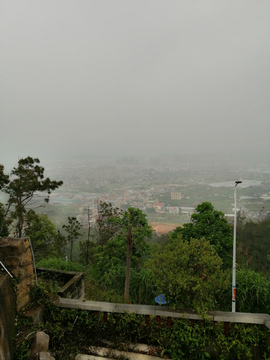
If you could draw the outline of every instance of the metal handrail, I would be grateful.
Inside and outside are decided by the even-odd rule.
[[[0,262],[0,263],[3,268],[8,274],[12,279],[13,277],[11,273],[10,273],[1,261]]]

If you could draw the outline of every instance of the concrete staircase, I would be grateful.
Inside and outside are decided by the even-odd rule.
[[[122,351],[106,347],[91,347],[90,350],[94,355],[78,354],[74,360],[113,360],[118,358],[132,360],[160,360],[162,357],[156,356],[157,352],[155,348],[147,345],[142,344],[132,345],[132,344],[128,346],[131,351]]]

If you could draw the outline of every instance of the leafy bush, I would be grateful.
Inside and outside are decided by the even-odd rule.
[[[85,266],[81,264],[69,261],[66,261],[61,258],[51,257],[52,258],[44,259],[43,259],[37,263],[37,267],[44,267],[50,269],[54,269],[68,271],[84,272],[85,270]]]
[[[17,314],[15,325],[16,329],[15,346],[15,360],[28,360],[29,356],[28,352],[30,348],[32,342],[32,338],[31,336],[39,330],[44,330],[44,324],[42,323],[34,325],[31,318],[27,316],[27,310],[33,308],[35,309],[40,306],[44,307],[46,314],[51,311],[50,309],[54,308],[53,302],[58,298],[57,292],[59,291],[59,287],[55,281],[49,280],[44,281],[40,279],[38,285],[32,285],[30,289],[30,301],[27,307]]]
[[[203,238],[199,240],[195,239],[190,239],[190,241],[183,241],[180,235],[176,240],[172,239],[165,245],[156,247],[149,262],[149,267],[153,272],[154,276],[154,280],[157,285],[159,292],[164,294],[167,299],[170,300],[170,304],[183,309],[190,308],[198,312],[202,313],[208,310],[213,310],[216,306],[216,297],[220,290],[227,286],[227,274],[221,269],[222,261],[216,252],[215,247]]]
[[[194,359],[218,359],[222,360],[237,359],[266,359],[269,354],[266,344],[266,334],[264,326],[252,326],[245,324],[230,324],[229,338],[226,338],[223,323],[215,323],[211,321],[194,321],[193,327],[189,320],[179,319],[173,321],[173,327],[168,329],[164,328],[161,335],[168,344],[167,349],[170,356],[175,360]]]

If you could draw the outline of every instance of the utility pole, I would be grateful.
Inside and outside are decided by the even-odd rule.
[[[235,181],[234,196],[234,225],[233,244],[233,256],[232,275],[232,312],[236,312],[236,228],[237,218],[236,199],[236,189],[237,185],[242,183],[242,181]]]
[[[91,227],[90,214],[90,209],[88,204],[88,237],[86,249],[86,266],[88,265],[89,261],[89,254],[90,238]]]

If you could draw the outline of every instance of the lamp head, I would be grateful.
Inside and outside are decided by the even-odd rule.
[[[237,186],[237,185],[242,183],[242,181],[235,181],[235,186]]]

